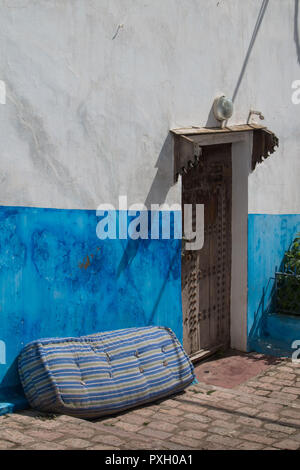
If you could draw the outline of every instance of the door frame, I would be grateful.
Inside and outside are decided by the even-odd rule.
[[[232,148],[232,252],[231,275],[231,347],[237,350],[246,352],[248,349],[247,345],[248,329],[247,325],[248,305],[248,182],[251,171],[251,167],[253,147],[253,132],[248,132],[244,134],[244,140],[233,143]]]
[[[232,178],[231,241],[232,245],[231,256],[231,287],[230,320],[230,344],[231,348],[242,351],[247,351],[247,306],[248,294],[247,290],[248,286],[248,177],[251,172],[251,168],[253,145],[253,131],[243,132],[215,133],[200,135],[186,136],[177,152],[191,152],[190,147],[190,142],[193,142],[193,148],[201,154],[201,147],[212,145],[220,145],[228,143],[232,143]]]

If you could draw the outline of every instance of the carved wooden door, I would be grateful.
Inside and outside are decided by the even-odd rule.
[[[197,251],[185,251],[183,243],[182,262],[183,339],[183,344],[188,354],[192,356],[204,350],[212,350],[221,346],[229,347],[230,339],[230,307],[231,285],[231,217],[232,195],[232,171],[231,144],[203,146],[203,153],[199,164],[182,177],[182,202],[184,211],[184,204],[204,204],[204,247]]]

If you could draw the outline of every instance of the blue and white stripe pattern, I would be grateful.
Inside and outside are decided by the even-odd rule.
[[[89,418],[115,413],[140,404],[146,403],[182,390],[194,381],[195,376],[192,364],[172,330],[165,327],[144,327],[112,331],[77,338],[47,339],[35,341],[26,346],[19,357],[19,372],[26,396],[32,407],[45,411]]]

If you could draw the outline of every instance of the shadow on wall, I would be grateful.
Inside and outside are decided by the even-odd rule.
[[[250,350],[254,350],[260,352],[268,352],[265,348],[269,349],[269,353],[276,355],[289,355],[291,352],[291,345],[295,334],[296,340],[300,330],[300,318],[292,308],[286,309],[285,304],[294,308],[299,306],[294,300],[299,298],[299,291],[293,291],[295,285],[299,285],[297,279],[293,284],[292,290],[285,275],[279,275],[280,282],[277,286],[275,273],[287,273],[287,263],[286,252],[285,250],[279,266],[274,266],[274,271],[262,288],[262,293],[258,303],[258,307],[254,313],[253,323],[248,336],[248,342]],[[289,251],[294,243],[294,239],[286,249]],[[300,222],[295,232],[293,239],[300,227]],[[253,291],[253,284],[249,289]],[[260,239],[259,245],[263,244]],[[284,229],[288,228],[284,225]],[[276,327],[277,323],[280,327]]]
[[[233,93],[232,100],[234,102],[236,98],[242,81],[246,70],[251,53],[254,45],[261,25],[266,11],[269,3],[269,0],[263,0],[254,29],[251,39],[241,71],[234,91]]]
[[[206,123],[206,127],[220,128],[220,122],[216,120],[214,113],[214,105],[212,105],[212,106],[209,113]]]
[[[22,386],[18,378],[17,369],[18,371],[18,356],[12,363],[9,367],[7,371],[0,384],[0,402],[5,402],[9,401],[10,405],[13,403],[13,407],[12,410],[25,409],[28,405],[27,400],[24,394]]]
[[[155,166],[158,169],[144,204],[149,212],[152,204],[163,204],[171,187],[174,185],[173,156],[173,136],[169,133],[168,133],[161,150]],[[117,277],[119,278],[124,270],[128,268],[134,260],[142,244],[144,248],[150,243],[150,239],[146,240],[135,240],[129,239],[126,244],[126,246],[117,271]],[[178,258],[180,255],[180,250],[177,250],[171,260],[168,269],[167,275],[159,291],[151,314],[148,320],[149,324],[152,322],[168,281],[172,273],[173,268],[178,262]],[[179,242],[177,239],[178,247],[181,247]],[[166,243],[171,242],[166,239]]]
[[[165,201],[168,193],[170,189],[174,184],[173,165],[173,136],[169,132],[164,142],[157,161],[154,168],[157,168],[157,172],[145,201],[145,205],[149,211],[152,204],[163,204]]]
[[[161,150],[155,166],[157,168],[157,172],[145,201],[144,205],[150,210],[152,204],[163,204],[171,187],[174,185],[173,172],[173,139],[172,134],[168,133]],[[139,249],[139,240],[128,239],[124,252],[117,271],[117,277],[119,278],[121,274],[133,261]],[[149,243],[149,240],[144,240],[143,243]]]
[[[258,339],[264,337],[266,333],[266,325],[267,315],[273,311],[273,307],[275,303],[275,277],[271,277],[268,281],[267,285],[262,287],[262,295],[257,309],[254,314],[254,321],[248,337],[249,345],[252,350],[251,345],[255,343]],[[275,267],[274,272],[274,276],[277,269]]]
[[[299,31],[300,25],[299,26],[300,21],[299,14],[299,0],[295,0],[295,4],[294,23],[294,39],[296,47],[297,57],[297,59],[300,66],[300,35]]]
[[[18,368],[18,358],[15,358],[15,359],[10,366],[7,371],[4,377],[1,382],[1,389],[10,387],[13,386],[11,385],[16,383],[16,372],[15,372]]]
[[[242,81],[249,61],[250,56],[252,51],[260,28],[268,6],[270,0],[263,0],[257,19],[251,39],[242,67],[238,80],[233,93],[232,99],[233,103],[235,101]],[[295,0],[294,21],[294,39],[296,47],[297,59],[300,66],[300,34],[299,30],[300,26],[299,11],[299,0]],[[211,113],[207,125],[211,125],[212,120],[211,119]]]

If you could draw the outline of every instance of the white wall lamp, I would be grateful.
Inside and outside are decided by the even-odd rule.
[[[222,95],[214,99],[213,109],[214,115],[216,119],[217,120],[221,122],[221,128],[225,127],[226,121],[232,116],[234,107],[233,104],[232,100],[228,98],[224,95]]]

